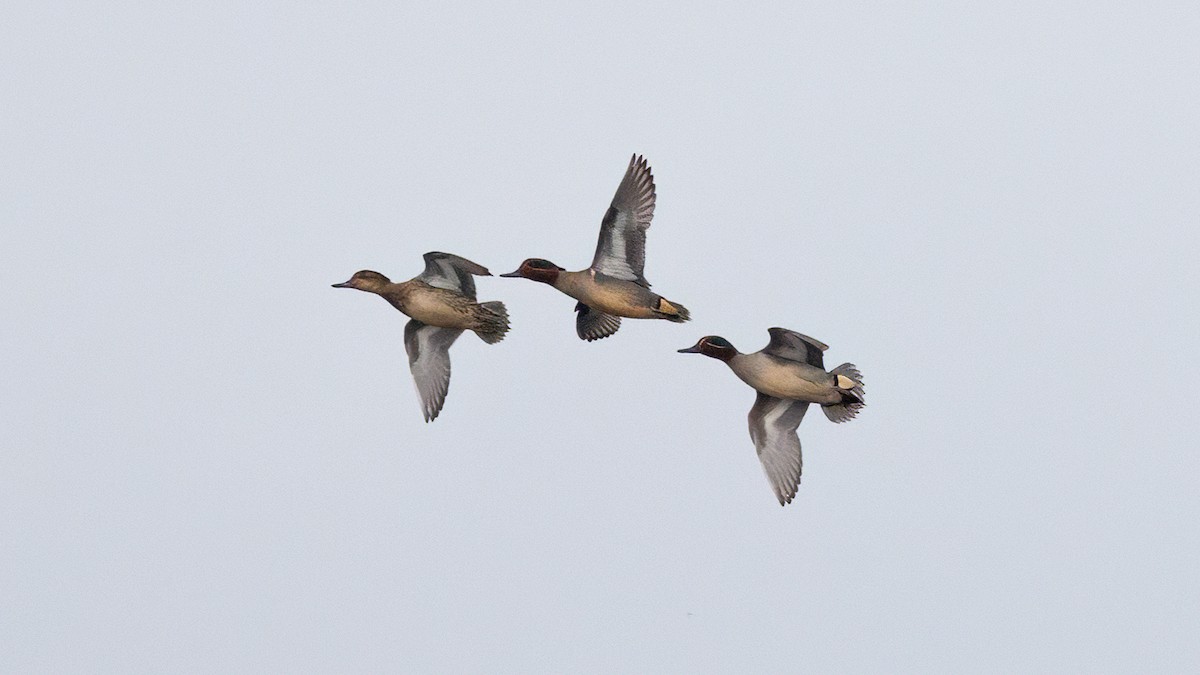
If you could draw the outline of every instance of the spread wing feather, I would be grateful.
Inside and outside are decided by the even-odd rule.
[[[649,289],[650,285],[644,276],[645,248],[646,231],[650,226],[655,207],[656,191],[652,174],[645,158],[635,154],[606,214],[603,219],[596,251],[591,269],[619,279],[635,282]]]
[[[824,370],[823,361],[823,352],[828,349],[827,345],[810,337],[784,328],[775,327],[769,329],[770,342],[762,351],[773,356],[784,359],[809,364]]]
[[[490,272],[483,266],[456,255],[439,252],[427,252],[423,257],[426,263],[426,269],[417,278],[432,286],[458,292],[471,299],[476,299],[476,290],[472,275],[490,276]]]
[[[443,406],[448,390],[451,368],[448,350],[463,331],[459,329],[443,328],[426,324],[414,319],[406,323],[404,340],[410,368],[421,403],[422,413],[426,422],[435,420]]]
[[[615,333],[620,327],[621,321],[620,317],[602,312],[579,301],[576,306],[577,316],[577,333],[580,338],[587,341],[592,341],[608,337]]]
[[[776,398],[759,392],[755,403],[748,416],[750,434],[767,477],[776,496],[781,505],[791,503],[800,482],[802,468],[801,444],[796,431],[809,406],[807,402]]]

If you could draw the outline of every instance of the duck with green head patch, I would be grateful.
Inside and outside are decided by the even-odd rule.
[[[792,502],[799,484],[802,467],[801,445],[796,431],[811,403],[819,404],[828,419],[839,424],[854,418],[865,404],[862,375],[853,364],[845,363],[827,372],[823,364],[823,353],[829,346],[812,338],[784,328],[769,328],[770,342],[762,351],[749,354],[740,353],[728,340],[718,336],[706,336],[689,348],[677,350],[682,353],[699,353],[725,362],[736,376],[756,390],[757,398],[748,416],[750,435],[772,488],[781,505]]]
[[[405,328],[404,340],[410,367],[421,402],[422,413],[427,423],[436,418],[443,406],[448,390],[450,375],[449,348],[464,330],[471,330],[487,344],[501,342],[509,328],[508,317],[504,304],[498,301],[477,303],[473,275],[490,276],[490,272],[481,265],[455,255],[430,251],[424,255],[426,266],[424,272],[411,280],[394,283],[380,273],[368,270],[358,271],[346,282],[332,285],[336,288],[351,288],[380,295],[397,309],[411,318]]]
[[[580,271],[568,271],[547,260],[536,258],[526,259],[516,271],[499,276],[520,277],[548,284],[576,300],[576,329],[581,340],[593,341],[610,336],[619,329],[621,318],[660,319],[681,323],[690,320],[690,312],[683,306],[666,299],[650,290],[650,283],[644,278],[645,238],[655,210],[656,192],[652,173],[645,159],[635,154],[602,222],[598,244],[591,267]]]

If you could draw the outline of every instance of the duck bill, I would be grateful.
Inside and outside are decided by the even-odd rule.
[[[692,347],[676,350],[680,353],[702,353],[698,345]]]
[[[512,278],[519,278],[523,277],[519,269],[512,272],[498,275],[501,277]]]
[[[334,288],[353,288],[350,281],[340,283],[330,285]]]

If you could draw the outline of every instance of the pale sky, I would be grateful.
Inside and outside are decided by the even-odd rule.
[[[809,4],[704,8],[693,3],[563,6],[241,3],[9,5],[0,26],[0,311],[0,672],[1182,672],[1200,669],[1200,464],[1195,437],[1200,199],[1200,11],[1193,3]],[[536,255],[576,270],[590,263],[600,220],[633,152],[648,157],[659,186],[645,274],[660,293],[691,308],[693,322],[627,321],[615,337],[588,345],[574,337],[573,300],[528,280],[479,278],[479,299],[507,302],[513,330],[498,346],[465,335],[451,351],[455,371],[443,415],[424,424],[402,349],[404,317],[376,297],[328,287],[364,267],[404,280],[421,272],[424,251],[452,251],[501,273]],[[812,411],[800,428],[806,471],[794,504],[780,509],[758,464],[745,421],[755,394],[717,361],[674,353],[710,333],[755,352],[778,324],[829,343],[826,363],[856,362],[865,377],[868,408],[841,426]]]

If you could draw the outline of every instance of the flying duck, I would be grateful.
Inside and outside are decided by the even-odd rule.
[[[426,422],[435,420],[443,406],[448,390],[451,368],[448,350],[465,329],[473,331],[486,343],[492,344],[502,340],[509,328],[507,311],[503,303],[498,301],[477,303],[473,275],[490,276],[489,271],[481,265],[452,254],[437,252],[424,253],[425,271],[410,280],[395,284],[378,272],[367,270],[358,271],[346,282],[332,285],[336,288],[352,288],[380,295],[397,309],[411,318],[405,328],[404,341],[411,371],[421,402],[422,413]]]
[[[655,207],[655,186],[651,170],[644,158],[635,154],[602,221],[598,243],[591,266],[581,271],[568,271],[544,259],[532,258],[525,260],[516,271],[499,276],[506,277],[521,277],[548,284],[576,300],[576,327],[578,336],[587,341],[602,339],[615,333],[620,328],[621,318],[660,319],[681,323],[690,319],[690,313],[684,306],[670,301],[651,291],[644,274],[646,230],[650,227]]]
[[[811,403],[819,404],[828,419],[838,424],[854,418],[865,404],[862,375],[852,363],[845,363],[826,373],[823,363],[823,353],[829,346],[815,339],[787,329],[776,327],[769,329],[770,343],[761,351],[749,354],[740,353],[728,340],[718,336],[704,336],[693,347],[677,350],[682,353],[699,353],[722,361],[743,381],[756,390],[757,398],[748,415],[749,431],[768,479],[780,505],[792,502],[800,481],[802,464],[801,445],[796,431]]]

